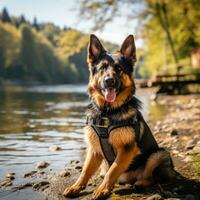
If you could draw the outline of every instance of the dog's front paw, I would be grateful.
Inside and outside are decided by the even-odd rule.
[[[82,189],[82,187],[80,186],[73,186],[65,188],[65,189],[63,193],[64,196],[67,197],[75,197],[79,196],[80,192]]]
[[[136,189],[143,189],[143,188],[151,186],[153,183],[154,182],[150,179],[144,179],[140,180],[137,180],[134,185]]]
[[[105,189],[98,189],[93,192],[93,196],[92,199],[95,200],[100,200],[103,199],[101,200],[105,199],[110,195],[111,191],[109,189],[103,188]]]

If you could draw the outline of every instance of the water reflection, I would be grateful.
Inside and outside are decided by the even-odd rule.
[[[38,161],[47,159],[51,164],[51,167],[56,166],[64,167],[68,164],[73,155],[73,159],[77,158],[78,159],[81,152],[81,147],[85,146],[83,139],[83,133],[82,129],[85,122],[84,112],[88,103],[88,98],[86,92],[86,86],[69,86],[64,85],[60,86],[44,86],[24,87],[16,86],[1,88],[0,95],[0,178],[2,178],[5,173],[13,170],[22,172],[33,168]],[[48,147],[55,144],[58,145],[62,148],[62,152],[50,152]]]
[[[83,138],[83,127],[85,123],[85,111],[88,104],[88,97],[86,93],[86,85],[61,85],[57,86],[41,86],[27,87],[13,86],[0,88],[0,178],[2,178],[5,173],[14,171],[20,174],[29,170],[33,170],[37,162],[45,160],[49,162],[51,169],[60,169],[70,165],[70,160],[75,159],[84,159],[85,153],[83,149],[85,145]],[[149,109],[149,99],[150,93],[147,91],[140,91],[136,94],[143,102],[144,111],[143,114],[147,119],[147,112]],[[59,145],[63,150],[56,152],[52,152],[48,150],[51,145]]]

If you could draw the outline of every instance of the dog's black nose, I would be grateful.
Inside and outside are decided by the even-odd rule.
[[[115,79],[112,77],[105,77],[104,82],[105,86],[108,87],[114,87],[115,83]]]

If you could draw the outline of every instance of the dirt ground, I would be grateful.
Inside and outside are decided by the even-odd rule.
[[[167,112],[161,120],[151,121],[151,116],[154,113],[150,113],[150,119],[149,124],[160,146],[166,148],[171,154],[173,158],[176,170],[181,174],[182,178],[179,180],[164,184],[157,184],[149,188],[139,190],[130,185],[116,185],[112,194],[108,199],[112,199],[116,200],[121,199],[144,199],[148,200],[169,199],[177,199],[196,200],[200,199],[200,95],[189,95],[187,96],[161,96],[158,98],[156,103],[167,106]],[[0,183],[1,188],[13,193],[12,196],[17,198],[17,194],[24,191],[28,194],[36,197],[35,199],[58,199],[62,200],[67,199],[62,196],[65,187],[73,183],[77,178],[80,173],[82,164],[78,161],[74,160],[71,163],[71,168],[56,172],[45,172],[45,170],[35,171],[26,174],[23,183],[12,185],[12,174]],[[102,180],[97,174],[89,183],[87,188],[82,192],[80,197],[75,199],[91,199],[92,192],[99,184]]]

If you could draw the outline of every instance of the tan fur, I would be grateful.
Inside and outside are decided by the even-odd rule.
[[[85,160],[83,168],[81,174],[79,178],[71,187],[67,187],[64,192],[63,195],[65,196],[74,197],[79,195],[80,191],[86,187],[88,181],[92,175],[96,172],[99,167],[101,163],[103,158],[101,149],[100,144],[98,138],[91,127],[87,127],[85,128],[86,134],[86,141],[88,145],[87,155]]]
[[[100,108],[102,108],[105,102],[105,99],[101,92],[102,91],[99,91],[96,85],[98,84],[99,79],[98,75],[93,76],[95,77],[90,77],[90,81],[88,87],[88,91],[91,96],[92,96],[93,100],[97,103]]]
[[[102,197],[106,195],[109,195],[114,185],[117,181],[119,177],[128,167],[132,161],[132,160],[139,152],[139,150],[136,144],[134,142],[134,144],[130,149],[126,149],[122,148],[117,149],[117,155],[115,160],[109,169],[105,176],[103,181],[96,191],[95,190],[93,194],[94,198],[97,198]],[[117,147],[118,145],[122,147],[122,144],[117,143]],[[106,194],[105,192],[106,190]]]
[[[143,178],[145,179],[149,179],[147,178],[152,177],[153,172],[157,166],[158,167],[166,158],[167,160],[169,156],[167,152],[165,151],[159,151],[159,152],[152,154],[149,158],[146,165],[143,173]]]
[[[109,166],[105,160],[103,160],[100,167],[100,176],[103,177],[104,177],[108,170],[109,170]]]
[[[133,128],[129,127],[121,127],[123,128],[118,128],[111,131],[109,138],[109,142],[114,148],[119,149],[123,148],[124,146],[128,144],[129,145],[134,145],[135,143],[135,137],[133,131],[134,131]]]
[[[119,177],[128,167],[132,161],[134,157],[140,153],[140,151],[136,144],[134,134],[132,133],[133,129],[132,128],[128,128],[122,127],[124,128],[120,128],[113,130],[110,134],[109,141],[117,152],[116,158],[114,162],[108,170],[101,185],[99,187],[94,193],[93,196],[96,198],[102,196],[108,195]],[[90,177],[96,172],[100,165],[103,159],[103,155],[98,137],[94,131],[91,127],[87,126],[85,129],[86,133],[86,141],[88,145],[88,150],[85,162],[80,176],[76,183],[70,187],[66,188],[63,194],[66,196],[77,196],[83,188],[84,189]],[[128,148],[124,148],[125,145],[128,145]]]
[[[127,74],[122,74],[122,79],[124,87],[124,90],[117,96],[115,101],[109,105],[114,108],[120,107],[133,92],[134,90],[135,92],[135,85],[133,80],[133,76],[131,79]],[[96,87],[97,83],[98,85],[99,77],[96,75],[91,79],[88,87],[88,91],[89,93],[100,108],[103,107],[104,103],[105,103],[105,99],[101,92]]]
[[[141,166],[134,171],[126,171],[135,157],[141,153],[140,149],[137,145],[134,130],[132,127],[123,127],[117,128],[111,131],[109,136],[108,141],[112,146],[117,156],[111,166],[108,166],[103,154],[98,136],[91,126],[86,126],[85,131],[85,137],[88,147],[87,154],[80,177],[78,179],[71,187],[67,187],[64,192],[64,196],[73,197],[79,195],[80,191],[86,187],[88,181],[101,165],[103,175],[105,175],[103,180],[98,189],[94,191],[93,196],[94,199],[104,198],[109,195],[114,185],[117,181],[127,183],[125,182],[133,183],[137,186],[148,186],[153,183],[153,179],[152,175],[155,168],[161,165],[167,168],[170,164],[169,160],[170,156],[164,151],[160,151],[151,155],[147,161],[146,166]],[[115,101],[109,103],[110,108],[116,108],[122,106],[126,101],[130,97],[135,93],[135,85],[133,76],[122,71],[119,75],[123,87],[119,94],[117,94]],[[101,108],[105,105],[105,99],[102,93],[101,84],[104,78],[100,70],[98,74],[90,73],[90,79],[88,87],[88,92],[95,103]],[[92,72],[92,66],[96,56],[106,52],[102,45],[100,44],[98,39],[92,34],[89,47],[88,62],[90,72]],[[123,44],[120,53],[126,56],[134,62],[136,61],[134,40],[133,36],[129,36]],[[134,114],[138,111],[131,107],[128,112],[123,114],[119,113],[119,117],[117,113],[113,118],[125,120],[130,117],[134,117]],[[99,63],[95,65],[97,69],[103,65],[103,63]],[[107,73],[113,76],[113,72],[108,69]],[[141,133],[144,132],[144,125],[141,125]],[[109,65],[109,61],[99,61],[104,63],[105,64]],[[170,170],[169,173],[173,174]]]
[[[115,108],[119,107],[124,104],[124,103],[126,100],[130,95],[131,94],[135,91],[135,85],[133,79],[134,81],[133,77],[129,77],[127,74],[123,73],[121,77],[122,83],[123,81],[124,89],[124,90],[117,96],[115,101],[109,105],[114,108]]]

